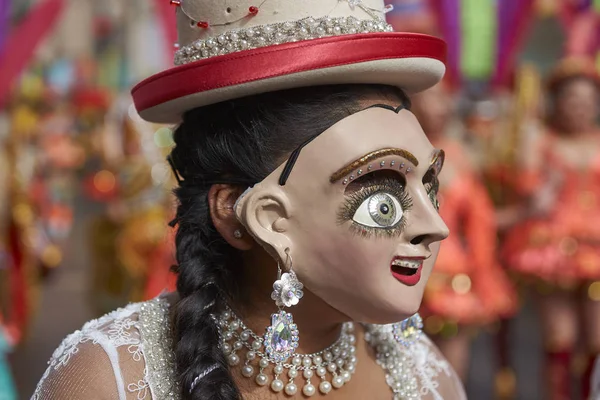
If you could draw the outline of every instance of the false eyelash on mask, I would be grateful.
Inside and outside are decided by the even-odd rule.
[[[388,227],[372,227],[363,225],[354,221],[354,216],[361,204],[372,196],[378,193],[387,193],[396,197],[402,209],[402,213],[406,213],[412,206],[412,200],[405,189],[405,185],[397,179],[389,178],[372,179],[365,175],[361,183],[363,187],[355,192],[347,194],[344,202],[338,212],[338,223],[341,225],[348,221],[352,222],[350,228],[354,234],[367,238],[372,236],[379,237],[395,237],[401,234],[404,229],[406,222],[404,214],[396,225]]]
[[[425,189],[431,200],[435,208],[439,211],[439,204],[437,201],[437,195],[439,191],[439,180],[437,176],[429,176],[428,178],[429,173],[425,176],[424,180],[428,180],[424,185]]]
[[[428,194],[432,192],[436,194],[439,192],[439,180],[437,177],[433,177],[430,181],[425,183],[424,186]]]

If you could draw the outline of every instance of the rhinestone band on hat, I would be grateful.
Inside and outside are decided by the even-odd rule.
[[[198,40],[179,49],[175,54],[175,65],[181,65],[207,58],[245,50],[265,47],[280,44],[327,37],[361,33],[393,32],[393,27],[381,19],[361,20],[351,16],[335,18],[327,17],[315,18],[309,17],[301,20],[255,26],[250,28],[230,31],[216,37]]]

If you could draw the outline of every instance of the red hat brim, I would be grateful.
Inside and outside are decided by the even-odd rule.
[[[445,69],[446,43],[438,38],[421,34],[392,32],[345,35],[295,42],[242,51],[201,60],[167,70],[142,81],[132,91],[134,102],[140,115],[148,121],[162,123],[178,123],[183,113],[197,107],[255,94],[300,87],[331,84],[387,84],[400,87],[410,93],[424,90],[436,84],[443,76]]]

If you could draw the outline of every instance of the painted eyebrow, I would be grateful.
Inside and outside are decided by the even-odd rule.
[[[292,152],[284,167],[279,179],[279,185],[284,186],[286,183],[297,160],[302,149],[311,142],[319,136],[322,132],[308,139]],[[407,98],[402,99],[402,104],[396,107],[391,106],[387,104],[374,104],[363,109],[357,112],[366,110],[372,108],[380,108],[389,110],[394,112],[398,114],[401,110],[406,109],[410,109],[411,104],[410,102],[410,98],[406,97]]]
[[[335,183],[354,170],[371,162],[376,159],[392,155],[400,156],[409,162],[416,168],[419,164],[417,159],[413,154],[406,150],[397,148],[385,148],[387,149],[382,149],[371,152],[345,166],[340,169],[330,176],[330,183]]]
[[[388,110],[396,113],[397,114],[401,111],[405,109],[410,111],[410,103],[408,100],[408,104],[400,104],[399,106],[395,107],[392,106],[387,104],[383,104],[377,103],[379,104],[374,104],[365,108],[363,111],[368,109],[375,108],[380,108]]]

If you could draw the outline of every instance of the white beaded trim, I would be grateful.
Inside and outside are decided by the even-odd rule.
[[[139,328],[142,340],[143,351],[146,362],[146,376],[150,387],[153,399],[168,400],[175,400],[179,399],[179,386],[176,379],[175,364],[174,353],[172,349],[172,343],[171,330],[169,320],[169,303],[163,298],[159,297],[142,304],[139,314]]]
[[[371,20],[360,20],[352,16],[348,17],[333,18],[329,17],[315,18],[309,17],[302,20],[256,26],[251,28],[230,31],[216,37],[198,40],[179,49],[175,55],[175,65],[181,65],[207,58],[245,50],[265,47],[280,44],[327,37],[361,33],[392,32],[393,28],[383,20],[379,19]]]

